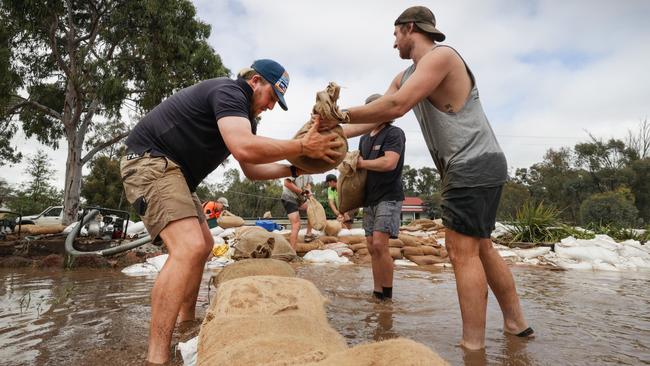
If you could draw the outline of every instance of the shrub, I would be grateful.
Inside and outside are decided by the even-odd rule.
[[[628,188],[621,188],[615,191],[594,194],[581,203],[580,214],[582,225],[601,227],[605,226],[617,228],[632,227],[638,224],[638,210],[634,203],[634,196]]]
[[[561,212],[553,206],[545,205],[542,201],[537,204],[529,200],[518,210],[515,217],[512,221],[510,226],[509,233],[513,242],[525,242],[536,243],[553,241],[557,240],[558,234],[555,229],[558,225],[558,219]]]

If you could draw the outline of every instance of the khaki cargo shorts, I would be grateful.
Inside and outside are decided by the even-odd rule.
[[[166,157],[153,157],[147,153],[141,156],[128,155],[122,158],[120,165],[121,175],[127,198],[141,218],[154,243],[160,244],[159,234],[170,222],[189,217],[197,217],[200,222],[205,222],[205,217],[200,200],[195,193],[190,192],[183,174],[179,166]]]

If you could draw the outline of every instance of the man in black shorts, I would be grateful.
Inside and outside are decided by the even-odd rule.
[[[196,301],[205,262],[213,246],[213,240],[200,202],[195,192],[201,181],[231,154],[239,163],[245,175],[250,179],[261,180],[300,175],[297,168],[272,162],[301,155],[333,162],[335,157],[340,156],[333,148],[341,145],[331,136],[326,138],[312,128],[302,140],[278,140],[256,136],[257,118],[261,112],[274,108],[277,102],[286,111],[284,96],[289,82],[288,74],[281,65],[273,60],[256,60],[250,67],[241,71],[238,79],[220,78],[206,80],[177,92],[152,110],[134,127],[126,141],[127,153],[121,162],[121,174],[127,198],[134,205],[154,243],[163,240],[169,252],[169,258],[158,275],[151,296],[151,321],[147,362],[164,363],[170,359],[170,344],[175,322],[194,321]]]
[[[361,124],[377,124],[400,117],[412,109],[420,125],[423,136],[442,180],[442,218],[446,228],[446,245],[454,269],[463,325],[462,346],[471,350],[484,348],[488,283],[496,297],[503,313],[503,332],[522,337],[532,336],[533,332],[525,320],[511,271],[505,262],[494,248],[490,238],[494,225],[502,187],[507,178],[507,163],[482,107],[474,75],[455,49],[437,44],[446,38],[436,27],[436,21],[432,11],[422,5],[407,8],[396,20],[394,31],[395,40],[393,45],[402,59],[411,59],[413,64],[394,78],[384,96],[369,104],[348,109],[351,125],[346,126],[346,135],[355,136],[365,133],[374,127]],[[337,121],[322,120],[320,129],[327,129],[337,125]]]
[[[306,211],[308,204],[307,200],[311,195],[312,185],[312,177],[309,175],[302,175],[296,178],[292,177],[284,178],[283,189],[281,200],[289,219],[291,225],[290,244],[295,251],[297,246],[298,236],[301,224],[300,219],[300,213]],[[309,222],[307,223],[306,233],[304,237],[304,242],[310,242],[316,238],[312,233],[312,228]]]

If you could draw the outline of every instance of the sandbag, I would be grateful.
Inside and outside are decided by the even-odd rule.
[[[348,146],[344,131],[341,126],[337,126],[327,131],[319,132],[322,135],[336,135],[336,140],[344,143],[339,147],[334,149],[342,155],[332,164],[320,159],[314,159],[303,155],[287,159],[294,165],[310,174],[326,172],[338,166],[345,157],[345,154],[348,150]],[[322,118],[330,120],[335,120],[343,122],[349,122],[349,117],[347,112],[341,112],[336,103],[339,97],[340,87],[336,83],[330,82],[325,90],[317,92],[316,97],[316,102],[311,111],[315,114],[319,114]],[[295,134],[294,139],[302,139],[312,126],[311,119]]]
[[[357,250],[355,253],[355,255],[360,256],[364,256],[369,255],[369,251],[366,246],[366,248],[362,248]]]
[[[404,247],[404,243],[399,239],[389,239],[389,247],[400,248]]]
[[[244,225],[245,221],[240,217],[233,214],[228,211],[223,211],[221,215],[217,220],[217,225],[222,228],[227,229],[227,228],[240,227]]]
[[[269,316],[249,316],[215,317],[207,314],[200,331],[197,360],[199,366],[226,365],[233,366],[268,365],[303,365],[307,363],[321,361],[329,355],[346,350],[346,344],[342,336],[329,326],[323,326],[320,321],[301,314],[293,314],[290,308],[287,313],[281,312],[277,315]]]
[[[339,241],[348,244],[366,243],[366,238],[363,236],[341,236],[340,238],[339,236]]]
[[[421,244],[420,240],[416,237],[411,235],[405,234],[399,234],[398,237],[404,244],[406,246],[420,246]]]
[[[361,249],[367,248],[367,244],[365,243],[358,243],[356,244],[351,244],[349,247],[355,252],[356,252]]]
[[[326,244],[331,243],[335,243],[339,241],[337,237],[333,236],[322,236],[318,238],[322,243]]]
[[[327,221],[325,211],[323,207],[314,196],[310,196],[307,202],[307,216],[309,224],[316,230],[322,230],[326,227]]]
[[[244,277],[264,275],[286,277],[295,277],[295,271],[290,265],[283,261],[272,259],[246,259],[234,263],[223,268],[212,281],[214,286],[218,286],[223,283],[230,280]]]
[[[400,248],[397,248],[389,247],[389,252],[390,256],[394,259],[402,259],[403,257],[402,252]]]
[[[321,249],[323,245],[319,240],[315,240],[315,241],[308,243],[297,243],[296,246],[296,252],[302,254],[306,253],[312,250],[314,250]]]
[[[272,276],[252,276],[233,279],[220,284],[216,296],[211,303],[207,316],[221,317],[226,316],[243,316],[260,315],[273,316],[281,313],[288,314],[298,314],[310,317],[326,324],[326,315],[324,305],[327,301],[313,283],[303,278]]]
[[[416,247],[411,247],[407,246],[407,247],[402,248],[403,254],[405,256],[420,256],[424,255],[423,251],[422,246]]]
[[[21,230],[22,233],[30,234],[34,235],[55,234],[61,233],[67,226],[61,225],[48,225],[44,226],[34,225],[22,225]],[[16,225],[16,232],[18,229],[18,225]]]
[[[255,226],[253,226],[238,228],[233,239],[233,247],[235,250],[232,259],[237,260],[251,258],[267,258],[271,257],[275,242],[275,237],[263,228]]]
[[[430,265],[440,263],[448,263],[449,261],[440,257],[431,255],[411,256],[406,256],[405,254],[406,258],[419,265]]]
[[[337,168],[340,172],[337,183],[337,188],[339,195],[339,212],[345,212],[362,207],[365,196],[365,187],[367,175],[367,171],[364,169],[356,170],[357,163],[360,152],[357,150],[352,152],[348,152],[345,158]]]
[[[272,252],[271,253],[271,258],[281,260],[288,262],[292,261],[296,259],[297,255],[296,251],[292,248],[289,242],[283,235],[276,233],[270,233],[275,240]]]
[[[433,246],[426,246],[424,245],[420,247],[422,251],[423,255],[430,255],[441,256],[441,252],[440,249],[432,247]]]
[[[443,366],[449,364],[436,353],[424,345],[408,339],[402,338],[397,338],[374,343],[358,345],[348,350],[331,355],[324,360],[316,363],[307,363],[308,366],[391,366],[395,365],[414,366]]]
[[[327,236],[336,236],[341,231],[342,225],[338,220],[327,220],[324,230]]]

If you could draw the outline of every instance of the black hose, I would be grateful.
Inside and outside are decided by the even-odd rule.
[[[65,249],[68,254],[74,256],[108,256],[120,253],[143,245],[151,242],[151,237],[148,235],[140,239],[114,247],[97,251],[79,251],[74,248],[74,242],[80,232],[82,227],[84,226],[99,213],[99,210],[93,209],[81,220],[78,223],[67,236],[65,242]]]

